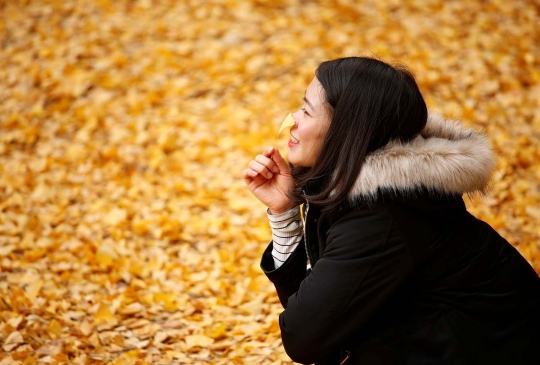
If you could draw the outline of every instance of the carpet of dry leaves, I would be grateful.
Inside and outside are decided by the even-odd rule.
[[[300,106],[303,93],[319,61],[346,55],[376,55],[385,60],[403,62],[413,69],[430,107],[488,132],[500,159],[490,196],[466,202],[474,214],[490,223],[520,251],[540,274],[540,6],[534,1],[363,0],[359,1],[245,0],[174,1],[88,0],[24,1],[0,0],[0,364],[291,364],[281,345],[277,316],[281,310],[275,292],[258,267],[259,257],[270,238],[264,207],[249,194],[241,178],[242,169],[263,147],[274,143],[277,129],[284,116]]]

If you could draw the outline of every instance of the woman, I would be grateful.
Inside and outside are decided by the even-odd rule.
[[[486,137],[436,115],[428,115],[424,100],[411,73],[401,67],[394,67],[372,58],[352,57],[323,62],[305,93],[303,108],[295,113],[288,153],[289,167],[276,148],[268,147],[250,163],[242,175],[251,192],[267,206],[273,239],[263,255],[261,267],[275,286],[284,309],[279,318],[283,344],[290,358],[299,363],[337,364],[540,364],[540,316],[540,279],[524,258],[488,225],[468,213],[461,196],[484,192],[496,163]],[[302,203],[304,221],[299,217]]]

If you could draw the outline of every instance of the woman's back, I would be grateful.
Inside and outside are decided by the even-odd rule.
[[[406,197],[394,195],[370,206],[360,207],[348,213],[346,218],[353,224],[353,216],[363,209],[378,210],[391,217],[394,224],[387,240],[406,239],[412,255],[413,269],[402,285],[370,321],[348,341],[354,359],[380,359],[381,363],[483,363],[482,356],[500,350],[498,358],[506,357],[509,361],[521,358],[525,361],[533,361],[531,337],[539,326],[537,312],[540,307],[540,280],[532,268],[516,250],[487,224],[478,220],[468,213],[461,197],[434,198],[424,193]],[[502,348],[511,341],[513,348]],[[538,344],[540,337],[535,334]],[[525,353],[527,346],[531,352]]]

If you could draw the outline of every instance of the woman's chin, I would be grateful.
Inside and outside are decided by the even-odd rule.
[[[287,158],[288,162],[294,166],[299,167],[312,167],[310,166],[300,159],[296,159],[293,157],[288,155]]]
[[[299,166],[298,163],[299,162],[297,158],[295,158],[295,154],[293,153],[289,150],[286,157],[288,162],[293,165],[295,166]]]
[[[294,165],[297,165],[292,161],[296,161],[296,159],[294,157],[294,153],[291,153],[291,151],[289,148],[287,151],[287,161],[288,161]]]

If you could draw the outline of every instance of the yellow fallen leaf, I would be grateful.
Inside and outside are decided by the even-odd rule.
[[[251,315],[255,315],[259,314],[263,311],[264,305],[260,300],[255,300],[243,304],[237,307],[243,312],[243,313]]]
[[[133,261],[129,267],[129,273],[136,276],[141,277],[143,272],[143,267],[141,263],[137,261],[134,262]]]
[[[13,245],[9,245],[7,246],[0,246],[0,256],[6,256],[10,254],[16,247]],[[1,206],[0,208],[1,210]]]
[[[94,321],[96,324],[107,323],[112,321],[116,319],[108,307],[102,303],[101,303],[99,307],[97,312],[94,315]]]
[[[138,319],[136,320],[128,324],[129,323],[124,322],[130,329],[134,329],[142,327],[147,325],[150,323],[148,319]]]
[[[95,258],[98,263],[105,266],[109,266],[118,258],[118,254],[116,252],[113,248],[106,244],[101,244],[96,253]]]
[[[134,302],[124,307],[122,307],[118,309],[118,313],[125,315],[131,315],[136,314],[142,312],[145,308],[142,304],[138,302]]]
[[[161,343],[171,336],[170,335],[168,332],[164,331],[158,331],[154,336],[154,342],[159,343]]]
[[[113,208],[105,215],[104,219],[104,223],[114,226],[115,226],[126,220],[127,216],[127,211],[123,209],[115,208]]]
[[[47,331],[51,337],[56,338],[58,338],[60,334],[62,331],[62,327],[60,323],[56,320],[55,319],[51,320],[47,328]]]
[[[225,325],[221,322],[214,326],[209,334],[209,337],[213,338],[214,340],[218,340],[226,337],[226,329]]]
[[[17,328],[22,321],[23,320],[23,316],[17,316],[8,320],[7,323],[14,328],[17,329]]]
[[[203,281],[207,278],[208,274],[208,272],[204,271],[203,271],[196,273],[192,273],[190,276],[190,280],[193,282],[198,282]]]
[[[140,353],[140,349],[135,349],[133,350],[127,351],[110,363],[112,365],[132,365],[136,364],[137,361]]]
[[[29,365],[36,364],[39,358],[39,353],[31,351],[27,351],[30,353],[34,352],[33,353],[32,355],[26,357],[22,363],[24,365]],[[13,365],[15,365],[14,363]]]
[[[43,286],[44,282],[44,281],[40,279],[30,284],[25,288],[27,298],[33,302],[35,301],[40,291]]]
[[[189,335],[185,337],[185,341],[187,349],[189,349],[196,346],[205,348],[211,345],[214,341],[214,339],[203,335]]]
[[[78,327],[82,334],[87,337],[93,332],[93,327],[87,320],[83,321],[79,327]]]
[[[176,299],[176,295],[175,294],[167,293],[163,293],[159,292],[154,294],[154,301],[157,303],[161,302],[166,303],[167,303],[174,301]]]
[[[24,341],[23,337],[19,331],[15,331],[10,333],[4,342],[4,344],[23,343]]]
[[[102,345],[97,332],[94,332],[88,339],[89,343],[95,348],[97,349],[101,348]]]
[[[57,352],[53,354],[52,353],[52,357],[57,363],[61,363],[65,364],[69,363],[69,356],[66,354],[61,352]]]
[[[24,261],[30,262],[34,262],[42,258],[47,254],[47,250],[44,248],[35,248],[25,252],[23,257]]]

